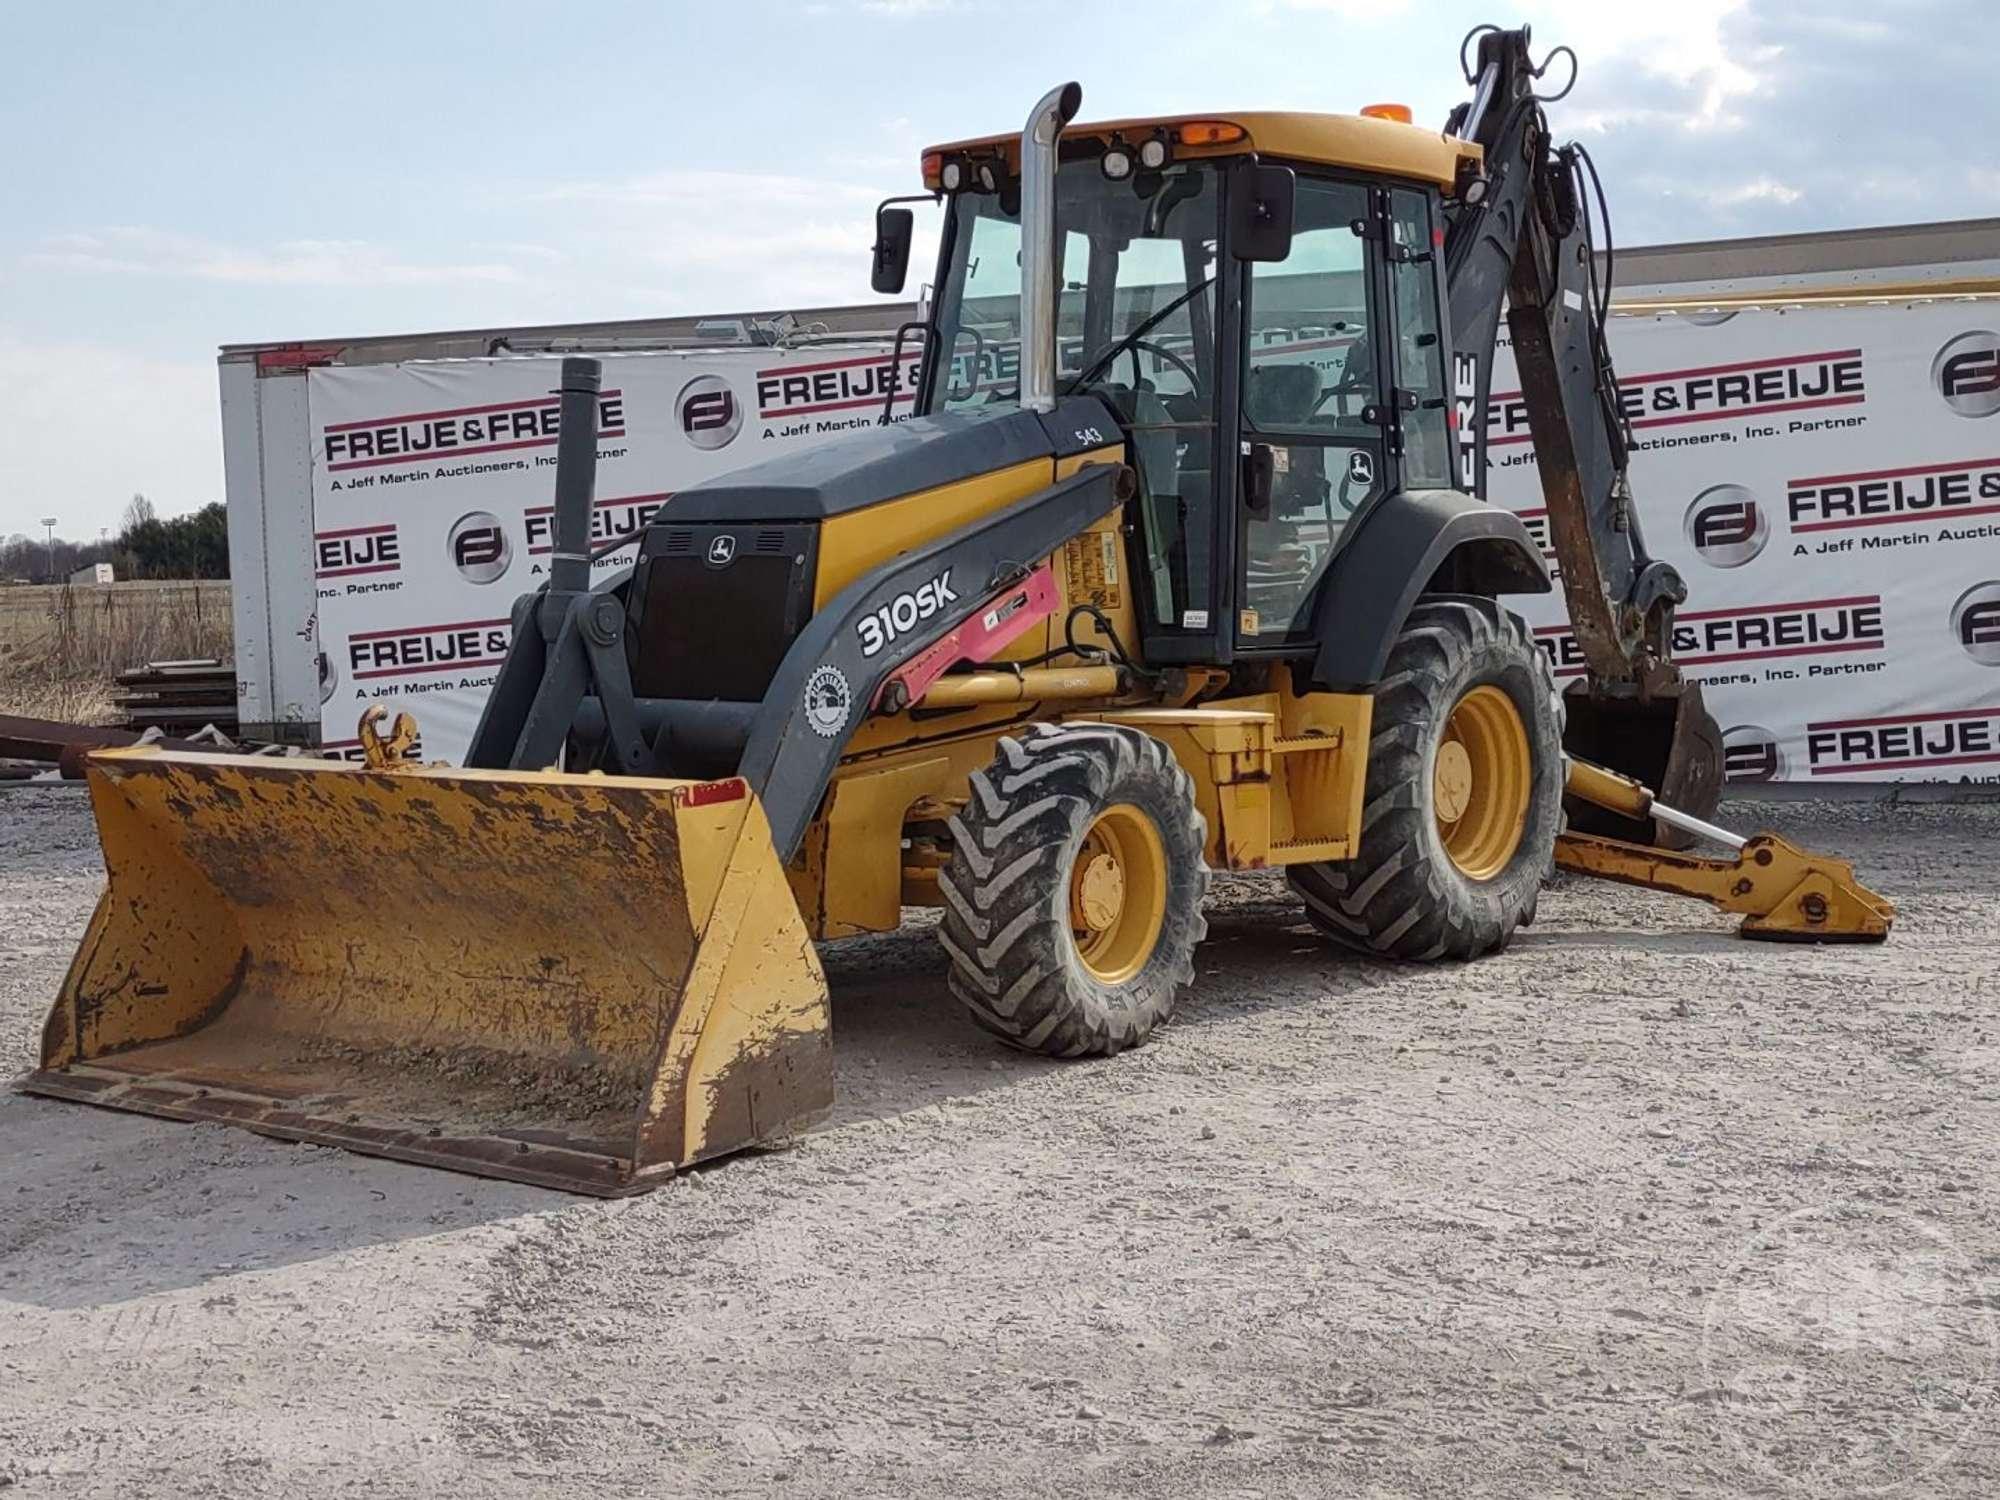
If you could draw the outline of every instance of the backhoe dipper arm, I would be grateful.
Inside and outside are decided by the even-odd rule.
[[[1604,329],[1609,291],[1595,280],[1587,205],[1579,197],[1576,148],[1552,149],[1524,29],[1480,32],[1476,98],[1452,119],[1484,149],[1485,188],[1461,191],[1447,223],[1446,264],[1460,395],[1474,395],[1472,411],[1460,410],[1461,478],[1484,498],[1488,404],[1502,296],[1548,512],[1548,524],[1576,637],[1592,676],[1602,685],[1629,684],[1643,697],[1679,681],[1668,655],[1673,607],[1687,595],[1677,570],[1647,555],[1627,480],[1629,438]]]
[[[1587,694],[1572,694],[1572,749],[1639,776],[1680,806],[1705,816],[1716,805],[1721,781],[1720,737],[1694,683],[1685,681],[1671,658],[1673,614],[1688,592],[1678,570],[1647,553],[1627,477],[1630,437],[1606,337],[1610,284],[1598,278],[1580,169],[1588,162],[1578,146],[1553,147],[1537,87],[1556,51],[1538,69],[1529,56],[1529,29],[1475,31],[1474,97],[1452,114],[1446,130],[1482,146],[1483,163],[1467,173],[1447,206],[1445,265],[1451,322],[1461,486],[1485,499],[1495,344],[1503,299],[1546,508],[1547,524],[1577,647],[1588,673]],[[1599,830],[1641,837],[1637,824]]]

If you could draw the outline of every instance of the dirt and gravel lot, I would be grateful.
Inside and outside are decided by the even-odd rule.
[[[1991,1397],[1999,1307],[2000,806],[1728,808],[1853,858],[1903,912],[1887,949],[1746,945],[1704,907],[1566,880],[1508,954],[1472,966],[1412,969],[1334,957],[1274,880],[1219,884],[1196,995],[1154,1045],[1113,1060],[1063,1065],[1001,1053],[955,1013],[924,931],[830,949],[841,1104],[794,1150],[736,1159],[637,1200],[601,1202],[0,1093],[0,1489],[31,1496],[702,1494],[854,1495],[1833,1494],[1993,1495],[2000,1486]],[[0,1074],[18,1075],[101,881],[86,804],[74,787],[0,792]]]

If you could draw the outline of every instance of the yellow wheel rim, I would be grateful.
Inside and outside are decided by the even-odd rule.
[[[1524,723],[1510,696],[1493,685],[1482,685],[1467,692],[1451,710],[1433,764],[1433,807],[1440,837],[1452,864],[1469,880],[1489,880],[1504,871],[1523,838],[1533,787],[1533,764]]]
[[[1118,804],[1102,810],[1087,829],[1075,855],[1069,875],[1069,915],[1076,947],[1086,969],[1102,984],[1120,984],[1138,975],[1152,955],[1164,924],[1168,874],[1163,842],[1153,821],[1132,804]]]

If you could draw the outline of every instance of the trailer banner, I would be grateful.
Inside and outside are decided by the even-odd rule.
[[[1681,570],[1690,591],[1674,631],[1673,654],[1698,681],[1723,729],[1731,782],[1938,781],[2000,782],[2000,331],[2000,302],[1960,300],[1611,319],[1611,341],[1635,448],[1630,479],[1645,546]],[[1546,513],[1510,355],[1503,351],[1490,410],[1490,498],[1517,511],[1546,545]],[[1560,593],[1520,602],[1561,681],[1583,674]]]
[[[542,583],[553,547],[553,483],[558,420],[556,356],[316,367],[308,376],[321,747],[348,758],[359,758],[358,718],[371,704],[411,711],[420,725],[423,760],[460,760],[509,642],[512,601]],[[634,539],[679,487],[909,411],[918,356],[869,343],[793,348],[733,348],[604,355],[593,546]],[[600,578],[630,565],[629,548],[598,560]]]
[[[2000,781],[2000,301],[1962,299],[1613,317],[1610,334],[1632,437],[1632,518],[1651,553],[1678,566],[1690,587],[1672,645],[1722,723],[1732,782]],[[541,582],[551,547],[557,361],[549,356],[312,369],[309,391],[323,746],[357,755],[356,719],[371,702],[417,714],[425,759],[459,759],[506,646],[511,602]],[[682,486],[907,411],[919,352],[861,344],[606,355],[594,538],[601,545],[636,535]],[[1547,522],[1525,409],[1504,348],[1488,413],[1490,499],[1516,511],[1546,544]],[[1516,598],[1561,682],[1583,675],[1560,593]]]

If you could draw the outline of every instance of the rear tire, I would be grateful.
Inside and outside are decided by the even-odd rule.
[[[1125,727],[1082,723],[1034,725],[1021,736],[1002,738],[991,766],[970,776],[971,795],[962,813],[950,819],[955,853],[939,878],[946,907],[939,937],[952,962],[951,985],[979,1025],[1015,1047],[1054,1056],[1109,1055],[1144,1042],[1169,1016],[1193,976],[1192,953],[1206,931],[1201,905],[1210,878],[1203,857],[1205,830],[1189,778],[1160,740]]]
[[[1554,842],[1561,826],[1561,729],[1551,669],[1524,622],[1489,599],[1456,597],[1423,599],[1413,608],[1377,687],[1359,849],[1355,859],[1290,867],[1287,877],[1321,932],[1360,952],[1412,960],[1467,959],[1505,948],[1517,927],[1532,923],[1541,886],[1553,868]]]

